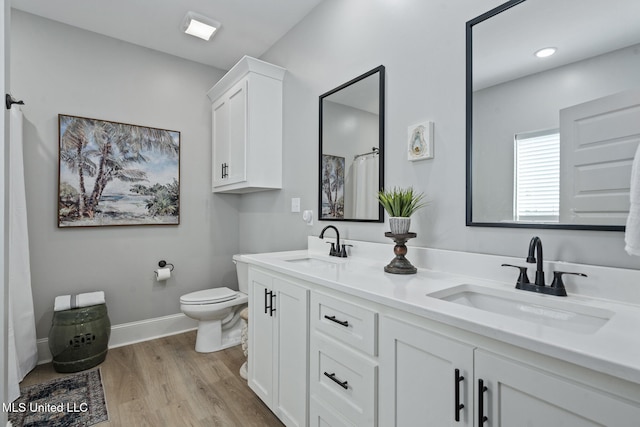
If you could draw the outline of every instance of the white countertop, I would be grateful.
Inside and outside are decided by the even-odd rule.
[[[578,333],[497,314],[431,297],[426,294],[464,284],[473,284],[520,294],[526,291],[515,290],[512,282],[491,280],[473,275],[464,275],[420,267],[415,275],[402,275],[385,273],[382,268],[393,258],[392,245],[377,244],[386,249],[386,262],[380,260],[379,252],[368,252],[369,243],[353,242],[355,247],[362,246],[362,256],[354,256],[344,259],[323,255],[327,245],[317,245],[310,236],[308,250],[241,255],[246,262],[292,276],[321,286],[365,299],[533,351],[640,384],[640,305],[600,298],[571,293],[572,286],[568,285],[569,294],[567,298],[531,293],[532,298],[550,298],[611,311],[615,313],[607,323],[593,333]],[[314,267],[305,266],[286,260],[307,257],[326,259],[335,263]],[[484,263],[489,256],[491,264],[514,261],[510,258],[484,255],[479,255]],[[411,260],[412,249],[416,259],[420,259],[419,249],[409,247],[407,258]],[[619,276],[635,279],[637,272],[632,270]],[[449,258],[456,257],[456,252],[441,251]],[[458,253],[466,260],[475,254]],[[569,271],[574,271],[580,266],[575,263]],[[442,255],[429,252],[432,259]],[[517,277],[517,271],[512,271],[513,280]],[[640,282],[636,282],[638,287],[636,292],[640,293]],[[455,265],[455,259],[446,261]],[[594,268],[596,278],[599,267]],[[625,287],[632,289],[634,283]],[[549,269],[546,276],[552,276]]]

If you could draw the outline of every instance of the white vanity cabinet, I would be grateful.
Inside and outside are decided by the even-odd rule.
[[[373,262],[349,260],[336,263],[320,252],[294,251],[281,253],[246,255],[250,266],[249,385],[286,425],[308,425],[314,427],[412,427],[417,426],[530,427],[640,426],[640,384],[636,359],[639,349],[627,324],[639,325],[635,303],[623,306],[578,295],[560,301],[612,313],[611,323],[594,332],[569,332],[514,317],[512,326],[508,317],[447,303],[428,297],[446,286],[457,286],[468,277],[427,269],[410,278],[371,273]],[[317,258],[317,263],[300,263],[296,261]],[[635,273],[624,279],[634,286]],[[486,283],[487,289],[499,289],[494,283]],[[325,249],[323,242],[314,240],[319,249]],[[605,347],[602,352],[592,342]]]
[[[250,267],[249,272],[249,301],[248,380],[249,386],[286,426],[308,426],[308,420],[308,320],[308,289],[284,277]]]
[[[282,114],[283,102],[282,85],[285,72],[283,68],[249,57],[245,55],[207,94],[212,103],[212,192],[243,193],[282,188]]]
[[[637,395],[629,395],[624,391],[628,385],[624,382],[558,361],[553,361],[530,352],[515,349],[513,355],[503,347],[500,354],[478,347],[478,343],[465,343],[433,332],[416,324],[384,316],[380,323],[380,425],[393,426],[435,425],[440,426],[520,426],[543,427],[560,425],[570,427],[601,426],[637,426],[640,421],[640,405],[638,401],[637,386],[629,389]],[[558,372],[558,364],[565,365],[571,373],[566,376]]]

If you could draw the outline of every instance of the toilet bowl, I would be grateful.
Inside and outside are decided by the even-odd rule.
[[[241,330],[240,311],[247,306],[248,298],[248,265],[241,260],[241,256],[234,255],[233,260],[236,265],[239,285],[239,291],[235,291],[225,287],[221,287],[202,290],[183,295],[180,299],[181,310],[185,315],[198,321],[198,326],[195,350],[202,353],[215,352],[241,343]]]

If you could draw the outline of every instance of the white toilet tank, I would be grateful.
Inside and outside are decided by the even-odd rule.
[[[236,269],[238,281],[239,291],[248,294],[248,264],[242,260],[242,255],[233,255],[233,261],[236,266]]]

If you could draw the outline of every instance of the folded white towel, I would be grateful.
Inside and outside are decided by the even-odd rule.
[[[105,303],[104,291],[97,291],[95,292],[85,293],[74,295],[64,295],[55,297],[54,311],[62,311],[77,308],[101,304]]]
[[[630,255],[640,256],[640,144],[636,151],[632,166],[630,186],[630,208],[625,231],[625,250]]]

